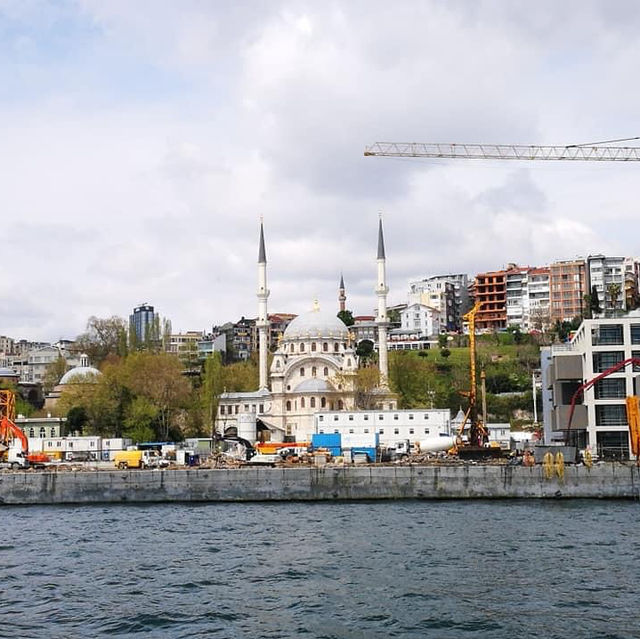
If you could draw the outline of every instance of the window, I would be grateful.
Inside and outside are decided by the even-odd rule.
[[[606,324],[602,324],[592,333],[592,345],[623,345],[623,326],[620,324],[614,324],[610,325]]]
[[[430,431],[429,428],[425,428],[424,431],[425,434],[429,434]]]
[[[73,447],[73,442],[69,442],[68,445],[68,446],[71,450]]]
[[[409,414],[408,418],[410,419],[408,420],[413,420],[414,418],[413,414]]]
[[[310,400],[310,406],[311,408],[315,408],[316,404],[315,397],[311,397]]]
[[[222,405],[220,407],[220,415],[225,415],[225,407],[226,406]]]
[[[409,434],[413,435],[414,433],[414,428],[410,428],[409,430]]]
[[[53,426],[51,429],[50,427],[50,435],[51,437],[55,437],[56,435],[56,430]]]
[[[305,376],[305,371],[304,367],[301,367],[300,370],[300,377]]]
[[[39,431],[39,437],[41,438],[45,438],[46,436],[46,432],[44,427],[41,427]]]
[[[301,408],[305,408],[305,399],[303,396],[300,401]]]
[[[614,405],[596,405],[596,426],[610,426],[625,425],[627,424],[626,411],[626,406],[622,404],[618,404]]]
[[[363,432],[365,433],[369,433],[369,429],[367,428],[365,428]]]
[[[630,326],[631,338],[631,343],[634,344],[640,344],[640,324],[631,324]]]
[[[316,377],[317,373],[317,370],[315,366],[313,367],[312,368],[312,377]]]
[[[338,421],[338,416],[336,415],[334,415],[334,421]]]
[[[339,345],[340,344],[336,343],[334,345],[334,352],[338,352],[339,350]]]
[[[235,407],[235,411],[234,411],[236,415],[239,413],[239,405],[236,405]]]
[[[625,390],[626,384],[626,380],[623,378],[617,378],[609,377],[598,381],[595,385],[595,399],[612,399],[625,398],[626,394]]]
[[[384,415],[380,414],[379,413],[378,418],[379,420],[383,420],[384,419]]]
[[[312,342],[311,346],[311,350],[312,352],[316,352],[317,348],[317,346],[315,342]]]
[[[33,438],[35,435],[34,428],[30,428],[29,430],[29,434],[28,436]]]
[[[259,412],[262,413],[264,412],[264,404],[259,404]]]
[[[370,416],[366,414],[363,416],[365,421],[368,421],[369,417]]]
[[[353,421],[354,418],[352,414],[351,413],[348,417],[349,421]]]
[[[286,405],[286,409],[287,411],[291,411],[291,401],[289,400],[287,400]]]
[[[379,429],[379,434],[382,434],[380,435],[384,434],[384,429],[382,428]]]
[[[352,428],[348,430],[350,431],[349,432],[350,434],[354,434],[354,429]]]
[[[323,397],[321,399],[321,408],[325,408],[326,406],[326,399],[327,398]]]
[[[398,414],[394,414],[394,420],[398,420]]]
[[[609,368],[623,361],[624,357],[624,351],[606,351],[604,352],[593,353],[593,364],[594,372],[597,373],[603,372]]]
[[[329,371],[328,367],[324,367],[323,371],[323,375],[326,377],[328,377],[329,373]]]
[[[249,406],[250,405],[246,404],[244,406],[244,412],[249,412]]]
[[[319,421],[323,421],[324,416],[322,415],[319,416]]]
[[[397,435],[399,434],[399,428],[394,428],[394,434]]]
[[[338,400],[338,410],[343,410],[344,406],[343,402],[342,400]]]
[[[323,352],[327,352],[328,350],[328,345],[325,341],[323,344]]]
[[[304,343],[301,343],[299,348],[300,352],[304,352],[305,351],[305,347]]]
[[[320,434],[324,434],[324,430],[322,429],[320,429],[319,432]]]

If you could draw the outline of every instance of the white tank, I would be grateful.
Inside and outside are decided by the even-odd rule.
[[[417,442],[421,453],[428,453],[445,451],[451,449],[455,444],[455,437],[449,436],[433,436]]]
[[[255,415],[249,414],[240,414],[237,419],[237,433],[238,437],[245,439],[253,444],[257,440],[256,419]]]

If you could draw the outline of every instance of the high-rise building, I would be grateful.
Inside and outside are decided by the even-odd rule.
[[[582,316],[584,307],[584,296],[588,291],[586,279],[586,265],[584,259],[560,261],[550,264],[550,319],[552,323],[559,321],[569,321],[576,317]]]
[[[448,330],[460,330],[462,326],[462,315],[470,308],[470,301],[468,289],[469,285],[468,274],[444,274],[425,278],[421,280],[410,282],[410,288],[408,298],[409,304],[422,304],[439,311],[444,327]]]
[[[587,258],[588,293],[593,294],[594,288],[597,293],[600,306],[605,316],[616,310],[622,310],[626,309],[625,290],[625,257],[612,257],[601,255],[594,255]]]
[[[153,330],[155,322],[156,315],[154,311],[154,307],[146,303],[144,303],[134,308],[133,314],[130,315],[130,330],[135,333],[136,338],[138,342],[144,342],[150,335]]]
[[[475,301],[483,303],[476,315],[476,328],[479,330],[497,330],[506,328],[507,324],[506,297],[506,270],[495,271],[477,274],[475,279],[474,288],[474,293]]]

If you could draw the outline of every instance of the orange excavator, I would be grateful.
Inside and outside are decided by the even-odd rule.
[[[38,466],[50,461],[49,457],[41,453],[29,453],[28,439],[21,429],[14,423],[15,415],[15,394],[9,390],[0,390],[0,462],[7,464],[14,469],[25,468],[31,465]]]

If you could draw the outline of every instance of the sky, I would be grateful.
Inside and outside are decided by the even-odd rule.
[[[638,255],[638,164],[412,160],[363,157],[364,147],[376,141],[551,144],[585,143],[639,135],[640,2],[630,1],[347,0],[343,1],[105,0],[0,0],[0,218],[2,225],[0,296],[0,335],[50,341],[78,336],[90,317],[128,316],[134,306],[146,301],[172,322],[174,331],[210,330],[213,325],[256,315],[257,259],[260,218],[264,220],[270,291],[269,312],[305,313],[317,298],[323,308],[336,308],[340,273],[344,273],[348,307],[356,314],[374,313],[378,217],[383,216],[391,304],[406,301],[409,280],[450,272],[479,273],[514,263],[533,266],[590,254]]]

